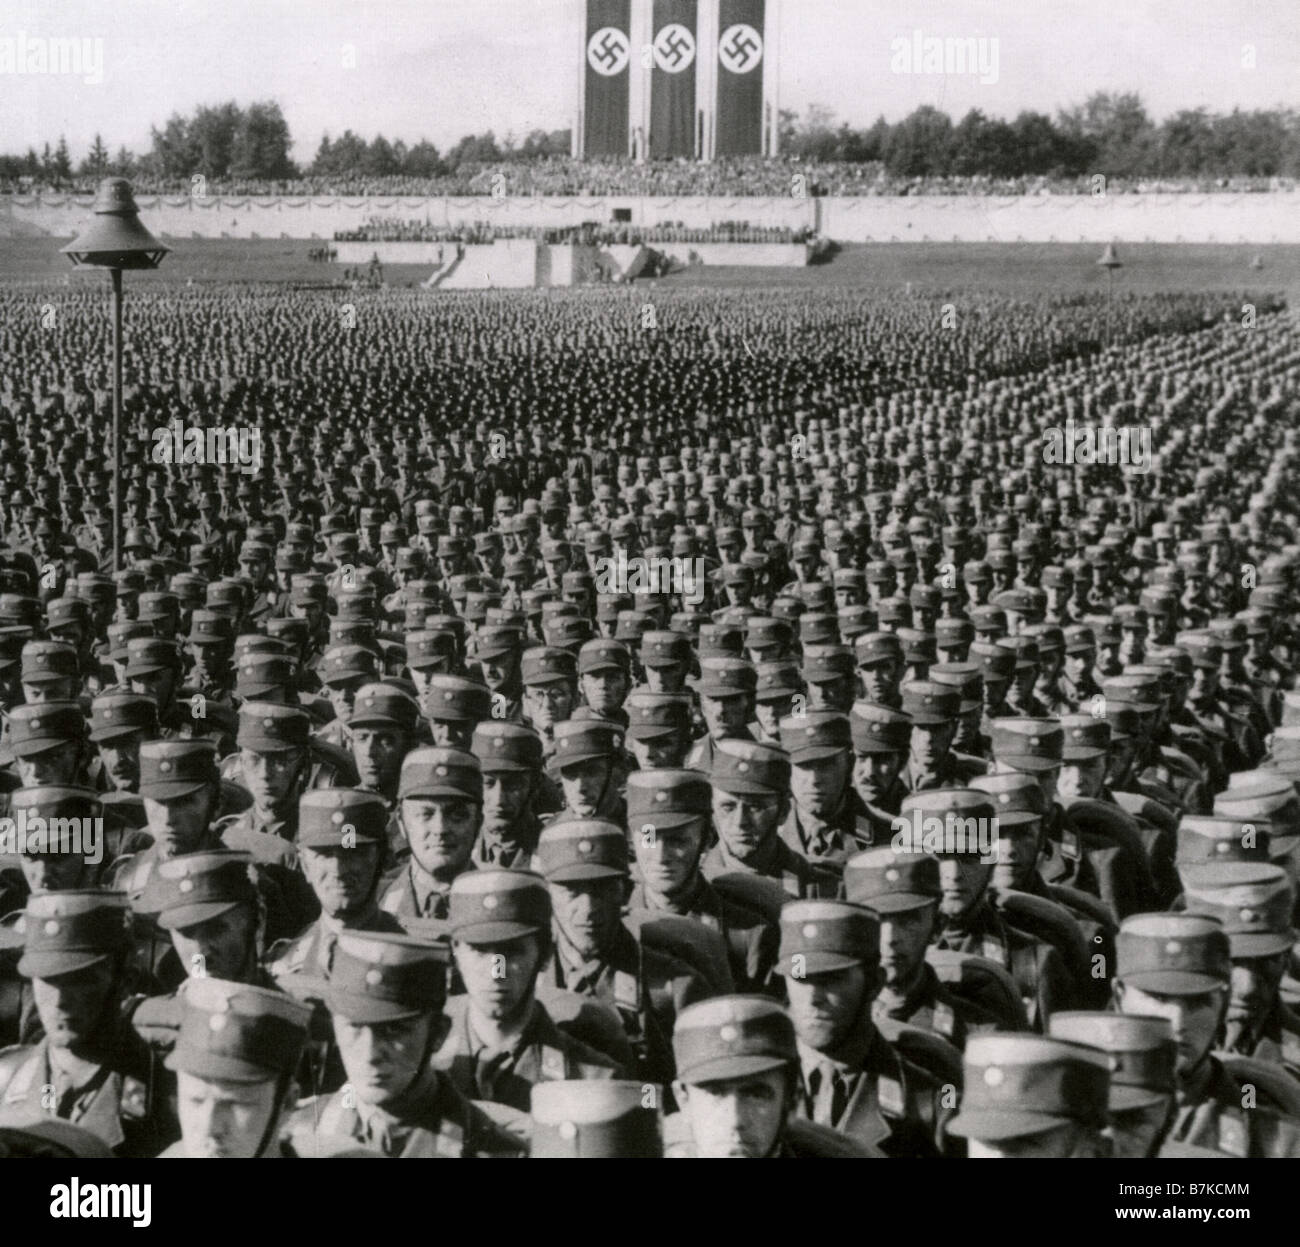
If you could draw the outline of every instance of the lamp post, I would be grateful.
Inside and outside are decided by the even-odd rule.
[[[140,221],[130,184],[126,179],[113,177],[100,181],[92,211],[92,219],[79,236],[61,250],[77,268],[107,268],[110,273],[113,297],[113,326],[112,443],[113,473],[113,568],[120,571],[122,564],[122,500],[121,419],[122,361],[122,274],[124,270],[156,269],[169,249],[158,241]]]
[[[1108,350],[1111,343],[1111,330],[1113,295],[1113,275],[1115,270],[1123,266],[1116,253],[1113,243],[1108,243],[1102,255],[1097,261],[1097,265],[1106,269],[1107,273],[1106,346]]]

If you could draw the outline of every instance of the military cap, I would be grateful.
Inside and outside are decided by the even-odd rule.
[[[1271,956],[1288,950],[1298,937],[1291,924],[1295,893],[1283,867],[1258,862],[1226,861],[1205,866],[1183,880],[1186,912],[1218,919],[1228,937],[1232,957],[1242,959]]]
[[[1005,634],[1007,627],[1007,622],[1005,612],[1001,607],[991,604],[985,604],[971,608],[969,614],[977,633],[992,633]]]
[[[484,659],[499,657],[522,651],[524,640],[522,633],[516,628],[501,626],[481,627],[475,635],[474,648],[477,658]]]
[[[698,647],[698,655],[701,660],[719,658],[741,657],[744,647],[744,629],[733,622],[714,622],[700,625],[697,633]]]
[[[577,669],[580,674],[604,670],[618,670],[626,674],[631,670],[631,655],[625,646],[618,641],[604,638],[587,641],[583,644],[578,654]]]
[[[653,1099],[647,1108],[644,1082],[602,1079],[598,1080],[550,1080],[534,1084],[531,1091],[531,1117],[530,1156],[536,1158],[661,1158],[664,1146],[659,1114]]]
[[[152,697],[124,692],[109,692],[96,697],[91,704],[89,739],[96,742],[107,741],[142,731],[147,736],[157,735],[159,723],[156,703]]]
[[[623,728],[616,722],[600,718],[572,718],[554,725],[554,751],[550,764],[558,769],[596,759],[617,757],[623,746]]]
[[[988,794],[994,803],[999,827],[1017,828],[1029,825],[1042,819],[1049,811],[1048,802],[1038,781],[1030,774],[1023,772],[1005,772],[974,777],[970,781],[970,788]]]
[[[196,609],[191,613],[190,626],[186,641],[193,645],[223,645],[231,643],[233,636],[231,621],[228,617],[217,612],[205,609]]]
[[[935,621],[933,629],[934,644],[939,648],[948,649],[971,644],[975,638],[974,626],[968,619],[958,618],[942,618]]]
[[[968,653],[969,660],[980,668],[982,678],[986,681],[1010,679],[1014,674],[1017,663],[1016,654],[1011,650],[995,642],[985,642],[977,640],[971,643]]]
[[[83,572],[76,577],[77,597],[87,603],[111,601],[116,597],[116,584],[111,576],[99,573]]]
[[[725,739],[715,742],[709,781],[712,787],[728,792],[744,795],[788,794],[789,788],[791,762],[783,748],[751,741]]]
[[[431,678],[423,700],[424,712],[428,720],[436,722],[478,723],[492,716],[492,693],[487,687],[475,681],[443,673],[436,673]],[[408,731],[414,729],[416,721],[412,721]],[[377,685],[368,688],[381,687]]]
[[[842,607],[837,610],[838,629],[841,640],[847,645],[852,645],[857,637],[876,630],[878,621],[875,607],[865,604],[856,604]]]
[[[1140,1109],[1161,1103],[1174,1094],[1177,1048],[1171,1023],[1164,1018],[1106,1012],[1064,1011],[1053,1013],[1049,1021],[1049,1037],[1098,1049],[1108,1055],[1111,1071],[1109,1105],[1111,1113]]]
[[[296,843],[313,849],[350,848],[368,844],[382,844],[386,841],[389,816],[387,804],[378,794],[356,789],[336,788],[311,789],[300,796],[298,804],[299,819]]]
[[[837,711],[817,708],[780,719],[779,728],[781,744],[792,764],[804,765],[836,757],[846,753],[852,748],[852,734],[848,716]]]
[[[155,916],[159,925],[167,930],[185,929],[209,921],[240,905],[255,906],[258,895],[252,857],[247,853],[224,849],[183,854],[157,863],[135,908],[141,913]]]
[[[924,789],[906,794],[900,804],[899,818],[905,820],[915,828],[923,829],[924,820],[932,818],[937,819],[951,830],[957,821],[994,824],[998,816],[997,802],[989,793],[972,788],[954,788]],[[983,848],[966,842],[949,844],[946,837],[935,851],[944,855],[975,853],[983,857]],[[920,851],[914,844],[909,853]]]
[[[489,945],[513,940],[529,934],[549,932],[551,917],[551,905],[545,882],[541,876],[530,871],[514,869],[480,869],[461,874],[453,882],[450,893],[448,923],[452,936],[470,945]]]
[[[168,670],[179,670],[181,664],[180,655],[175,642],[169,639],[149,636],[141,636],[130,639],[127,644],[126,675],[130,677]]]
[[[909,748],[912,720],[908,715],[890,708],[863,701],[855,701],[848,716],[853,750],[860,755],[879,753],[904,752]]]
[[[1105,719],[1110,731],[1111,742],[1116,743],[1141,736],[1144,732],[1140,707],[1112,699],[1108,697],[1105,700]]]
[[[87,734],[86,724],[79,703],[74,701],[52,701],[33,704],[21,703],[12,707],[9,713],[10,746],[16,757],[31,757],[69,742],[84,740]]]
[[[141,592],[138,602],[138,618],[149,621],[165,619],[179,610],[180,602],[176,595],[168,591]]]
[[[891,584],[895,582],[896,576],[895,570],[891,564],[883,560],[872,560],[867,563],[864,569],[864,579],[867,584]]]
[[[891,845],[881,845],[853,855],[844,866],[844,889],[846,899],[881,915],[913,910],[937,903],[942,896],[938,859],[930,855],[896,852]]]
[[[27,684],[39,684],[52,682],[67,678],[76,678],[78,674],[78,661],[76,649],[65,642],[32,640],[23,645],[21,653],[21,681]]]
[[[618,824],[603,819],[561,819],[544,827],[539,838],[536,858],[540,872],[548,882],[566,883],[606,877],[626,877],[628,873],[628,836]]]
[[[1037,1135],[1071,1122],[1100,1129],[1107,1124],[1111,1064],[1105,1054],[1083,1045],[1035,1035],[984,1033],[969,1037],[963,1058],[965,1088],[959,1113],[949,1124],[951,1134],[990,1141]]]
[[[961,709],[961,695],[957,689],[945,684],[927,680],[904,683],[899,689],[902,700],[902,713],[906,714],[913,725],[936,726],[955,720]]]
[[[47,630],[52,634],[60,629],[75,626],[87,626],[90,621],[89,602],[78,597],[66,597],[50,600],[46,606]]]
[[[856,663],[859,668],[865,667],[887,660],[902,660],[902,647],[897,635],[889,632],[869,632],[855,637],[854,652]]]
[[[1241,818],[1218,815],[1207,816],[1184,814],[1178,824],[1175,862],[1181,875],[1196,879],[1201,868],[1219,862],[1248,862],[1269,863],[1271,856],[1270,835],[1266,824],[1261,825]]]
[[[1117,978],[1142,991],[1168,995],[1199,995],[1218,987],[1228,987],[1231,976],[1230,943],[1219,919],[1190,913],[1149,913],[1128,916],[1123,922],[1116,938]]]
[[[436,797],[451,797],[482,803],[482,771],[478,758],[473,754],[462,750],[439,747],[428,747],[413,750],[404,757],[401,768],[398,795],[400,800]]]
[[[791,660],[756,663],[756,682],[755,697],[758,702],[779,701],[802,692],[804,687],[798,666]]]
[[[1006,717],[992,720],[990,727],[991,749],[994,758],[1018,770],[1035,772],[1052,770],[1061,766],[1064,741],[1064,733],[1059,720],[1049,718]]]
[[[731,995],[716,997],[691,1005],[679,1012],[673,1034],[673,1049],[678,1076],[684,1083],[693,1084],[748,1077],[771,1069],[793,1066],[798,1059],[794,1026],[782,1006],[761,996]]]
[[[414,698],[395,685],[385,682],[377,682],[364,685],[357,690],[349,727],[358,728],[367,726],[394,727],[408,734],[414,732],[420,713],[420,706]]]
[[[911,606],[907,599],[897,596],[881,598],[877,605],[878,620],[882,623],[889,622],[899,626],[911,626],[913,615]]]
[[[322,995],[331,1013],[355,1025],[377,1025],[439,1012],[446,998],[449,963],[446,947],[407,935],[346,930],[339,934]]]
[[[687,769],[656,768],[631,772],[628,777],[626,791],[628,825],[635,823],[640,827],[645,824],[664,829],[685,826],[700,818],[707,818],[711,811],[711,790],[707,778],[697,771]]]
[[[10,815],[26,810],[28,818],[59,819],[78,819],[97,818],[103,811],[99,794],[89,788],[67,785],[41,785],[16,789],[9,795]],[[27,841],[27,852],[37,856],[32,847],[34,843],[39,845],[39,838],[33,837]],[[57,838],[57,829],[50,828],[51,841]]]
[[[324,581],[307,572],[292,576],[290,588],[290,601],[292,605],[303,607],[315,604],[324,606],[328,598],[328,590]]]
[[[700,665],[701,674],[694,683],[697,690],[701,695],[718,698],[751,694],[756,690],[757,678],[753,665],[742,659],[727,657],[701,658]]]
[[[525,773],[540,772],[543,764],[543,745],[539,735],[526,725],[497,720],[478,721],[473,733],[471,751],[479,760],[483,774],[507,772]]]
[[[802,676],[809,683],[829,682],[847,676],[853,676],[855,669],[854,654],[848,647],[832,644],[805,644],[803,652]]]
[[[233,614],[244,607],[246,592],[244,582],[230,579],[209,582],[205,595],[207,607],[218,612]]]
[[[0,597],[0,622],[8,624],[19,624],[36,628],[40,626],[42,609],[39,599],[21,594],[3,593]]]
[[[563,680],[572,680],[576,673],[575,655],[566,650],[550,646],[530,648],[523,653],[521,665],[523,685],[541,685]]]
[[[1088,761],[1105,756],[1109,750],[1111,738],[1111,727],[1105,718],[1098,718],[1090,714],[1072,714],[1061,716],[1060,720],[1064,735],[1062,750],[1062,761],[1068,763]]]
[[[240,707],[236,743],[239,748],[262,752],[285,751],[306,748],[309,742],[312,728],[310,716],[299,707],[269,702],[246,701]]]
[[[211,742],[203,739],[148,741],[141,744],[139,755],[140,777],[138,790],[141,797],[159,801],[177,800],[210,785],[216,787],[220,778]]]
[[[18,973],[24,977],[46,979],[73,973],[117,956],[128,957],[132,948],[132,918],[127,896],[123,893],[96,888],[90,889],[33,892],[14,931],[23,936],[23,952],[17,964]]]
[[[360,678],[374,680],[378,675],[378,661],[374,651],[364,646],[348,644],[332,646],[325,651],[320,666],[321,679],[326,685],[341,684],[347,681]]]
[[[1095,650],[1097,645],[1096,637],[1092,629],[1085,625],[1068,625],[1063,629],[1064,645],[1065,653],[1070,654],[1086,653]]]
[[[880,920],[873,912],[852,901],[811,899],[787,901],[782,907],[780,918],[780,959],[775,970],[782,975],[800,979],[846,968],[859,964],[874,964],[879,960]]]
[[[236,694],[241,700],[257,699],[274,690],[288,687],[293,683],[297,668],[293,660],[283,653],[256,650],[247,652],[238,660],[236,670],[237,675]]]
[[[833,612],[812,609],[804,613],[798,621],[798,634],[802,646],[819,648],[837,646],[839,642],[838,615]],[[804,659],[808,658],[806,647]]]
[[[1232,775],[1227,789],[1215,796],[1213,810],[1215,814],[1268,823],[1275,855],[1290,850],[1295,843],[1284,846],[1278,842],[1281,838],[1292,839],[1300,833],[1300,799],[1291,780],[1280,772],[1256,771]]]

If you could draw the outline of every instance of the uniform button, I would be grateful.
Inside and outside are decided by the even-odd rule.
[[[1000,1067],[994,1066],[990,1066],[985,1069],[983,1075],[983,1079],[986,1086],[993,1087],[1000,1086],[1004,1081],[1004,1072]]]

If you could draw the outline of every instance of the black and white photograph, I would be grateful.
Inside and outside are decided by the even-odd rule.
[[[154,1159],[564,1158],[1103,1159],[1112,1168],[1039,1187],[1030,1220],[1106,1231],[1127,1220],[1248,1221],[1285,1173],[1216,1163],[1300,1156],[1300,7],[1264,0],[0,0],[0,1157],[56,1160],[32,1205],[36,1234],[65,1219],[195,1233],[194,1185]],[[883,1182],[958,1226],[974,1211],[923,1168]],[[292,1204],[329,1232],[331,1183],[306,1181]],[[250,1179],[209,1228],[279,1196]]]

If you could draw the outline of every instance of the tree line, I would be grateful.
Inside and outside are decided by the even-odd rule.
[[[922,106],[894,124],[881,117],[871,127],[855,128],[821,105],[811,105],[801,117],[786,109],[781,112],[781,146],[785,157],[815,163],[878,164],[895,177],[978,176],[1001,178],[1042,175],[1064,177],[1100,173],[1109,177],[1300,176],[1300,112],[1283,108],[1216,113],[1203,109],[1184,110],[1156,123],[1137,94],[1099,92],[1054,117],[1028,110],[1007,121],[973,109],[958,121],[933,106]],[[287,122],[274,100],[244,106],[231,102],[196,108],[188,117],[177,113],[151,132],[151,150],[140,155],[121,146],[113,156],[99,133],[81,162],[74,164],[65,138],[24,153],[0,155],[0,179],[32,178],[56,187],[112,174],[181,183],[199,174],[213,181],[279,181],[307,177],[435,177],[455,174],[461,167],[569,155],[570,131],[534,129],[522,140],[489,132],[465,136],[444,152],[425,138],[411,144],[379,134],[368,140],[348,129],[336,137],[324,134],[310,163],[300,166],[291,159],[292,140]]]

